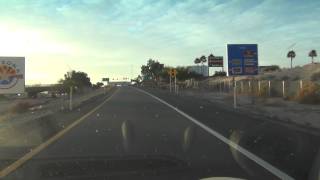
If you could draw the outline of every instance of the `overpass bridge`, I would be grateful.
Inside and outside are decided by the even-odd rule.
[[[108,85],[112,86],[121,85],[130,85],[131,83],[131,81],[111,81],[107,83],[109,84]]]
[[[39,85],[35,85],[27,86],[25,87],[25,91],[28,95],[30,97],[36,97],[38,93],[42,92],[47,91],[50,93],[55,93],[60,90],[59,88],[59,84],[43,84]]]

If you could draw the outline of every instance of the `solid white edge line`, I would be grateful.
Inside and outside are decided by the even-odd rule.
[[[192,117],[175,107],[171,105],[170,104],[154,95],[147,92],[141,89],[137,88],[134,88],[141,92],[148,95],[157,100],[176,111],[177,112],[197,125],[220,140],[241,153],[248,158],[264,168],[279,178],[285,180],[294,180],[294,178],[283,172],[269,163],[265,161],[249,151],[235,143],[231,141],[230,140],[214,130],[204,124]]]

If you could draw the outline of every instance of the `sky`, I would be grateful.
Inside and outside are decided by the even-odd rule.
[[[136,77],[140,72],[140,66],[150,58],[158,60],[168,66],[177,66],[192,65],[195,58],[204,55],[226,56],[226,44],[230,43],[253,44],[258,44],[259,50],[259,65],[266,65],[276,64],[282,67],[289,67],[289,61],[286,57],[287,51],[294,49],[297,55],[294,61],[294,65],[301,65],[311,62],[308,53],[312,48],[320,52],[320,0],[313,0],[189,0],[181,1],[175,0],[0,0],[0,56],[26,56],[26,84],[47,84],[56,83],[69,70],[85,71],[94,83],[105,77],[113,78]]]

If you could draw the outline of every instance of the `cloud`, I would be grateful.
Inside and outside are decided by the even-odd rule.
[[[320,23],[316,18],[320,16],[320,1],[276,0],[189,0],[183,1],[163,0],[159,1],[153,0],[70,0],[66,1],[58,0],[31,0],[27,2],[22,0],[14,1],[0,1],[0,28],[6,26],[47,34],[40,42],[48,49],[56,49],[60,51],[45,53],[57,56],[69,64],[89,70],[97,76],[105,76],[107,70],[111,72],[110,77],[128,72],[127,67],[131,64],[137,64],[134,70],[135,74],[140,72],[138,65],[143,64],[150,57],[158,59],[166,64],[175,65],[183,65],[192,64],[194,58],[198,56],[213,53],[217,55],[225,55],[225,47],[227,43],[259,43],[260,64],[278,64],[288,66],[285,55],[291,43],[298,43],[295,47],[297,52],[296,62],[300,64],[310,62],[306,55],[309,49],[320,49],[318,42],[320,38],[318,27]],[[96,73],[95,69],[99,63],[101,68]],[[57,48],[61,43],[61,49]],[[35,62],[40,61],[34,58]],[[32,53],[36,54],[37,50]]]

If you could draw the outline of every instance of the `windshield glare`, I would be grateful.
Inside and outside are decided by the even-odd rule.
[[[320,20],[320,1],[272,0],[185,0],[164,0],[160,1],[142,0],[67,0],[20,0],[10,1],[0,0],[0,179],[140,179],[278,179],[316,180],[320,179],[319,123],[320,111],[320,62],[318,54],[320,50]]]

